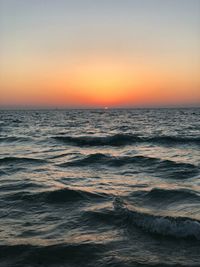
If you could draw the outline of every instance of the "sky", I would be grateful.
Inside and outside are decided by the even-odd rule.
[[[166,106],[196,105],[200,104],[200,0],[70,0],[0,0],[0,107],[119,107]]]

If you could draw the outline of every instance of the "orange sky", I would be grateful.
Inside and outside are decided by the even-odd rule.
[[[0,81],[2,90],[1,95],[1,102],[16,105],[61,106],[69,105],[70,106],[111,106],[161,104],[168,104],[185,103],[189,102],[194,103],[200,98],[200,90],[198,90],[200,82],[199,78],[198,71],[189,73],[187,69],[176,67],[176,71],[172,73],[161,63],[156,62],[152,63],[141,61],[125,60],[121,58],[97,57],[92,58],[88,56],[77,62],[70,62],[69,65],[62,62],[56,64],[57,67],[46,64],[38,67],[36,62],[32,61],[31,68],[16,69],[13,73],[4,71]]]
[[[87,1],[85,10],[81,10],[81,1],[78,6],[61,2],[50,3],[43,6],[30,0],[27,4],[24,0],[20,6],[2,0],[2,19],[0,23],[0,31],[3,41],[0,45],[0,106],[36,106],[77,107],[102,107],[163,105],[200,104],[200,53],[199,49],[200,39],[198,33],[199,17],[195,7],[196,1],[192,0],[193,6],[184,1],[187,6],[180,8],[179,0],[174,0],[177,5],[167,4],[160,4],[155,6],[156,0],[152,0],[152,7],[147,4],[141,6],[139,1],[132,2],[125,0],[130,4],[130,9],[120,4],[112,6],[109,1],[94,6]],[[110,14],[105,13],[110,7]]]

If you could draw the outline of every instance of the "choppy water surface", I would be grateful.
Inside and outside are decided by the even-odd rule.
[[[84,110],[0,111],[0,266],[50,266],[89,267],[168,266],[200,266],[200,119],[200,109],[113,110]]]

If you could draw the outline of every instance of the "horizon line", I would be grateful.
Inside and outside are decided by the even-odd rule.
[[[1,107],[0,105],[0,111],[8,110],[12,111],[23,110],[64,110],[106,110],[104,111],[113,110],[122,110],[141,109],[183,109],[200,108],[200,104],[194,104],[192,105],[174,105],[150,106],[131,106],[125,107],[127,106],[117,107],[109,107],[105,106],[101,107],[62,107],[48,106],[49,107],[41,106],[33,106],[29,107],[25,106],[14,106],[16,107],[9,106]]]

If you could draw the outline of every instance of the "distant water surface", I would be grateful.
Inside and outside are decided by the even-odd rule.
[[[174,266],[179,267],[200,266],[200,108],[189,109],[144,109],[122,110],[66,110],[0,111],[0,267],[28,266],[113,267]]]

